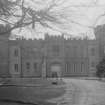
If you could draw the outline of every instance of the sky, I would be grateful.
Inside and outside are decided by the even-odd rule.
[[[21,36],[21,35],[26,37],[27,38],[35,38],[37,35],[37,38],[43,38],[43,35],[47,32],[51,35],[61,35],[61,33],[65,33],[65,36],[70,37],[81,37],[88,36],[90,38],[95,38],[93,28],[90,28],[90,26],[96,26],[102,24],[104,24],[105,19],[104,15],[103,17],[99,16],[105,13],[105,0],[56,0],[58,6],[51,10],[52,14],[55,15],[59,13],[61,13],[66,16],[67,19],[64,22],[64,24],[56,26],[53,27],[56,27],[56,30],[46,29],[41,26],[38,24],[37,23],[36,28],[37,29],[33,30],[29,27],[22,30],[17,30],[13,31],[13,34],[17,34]],[[49,3],[52,1],[50,0],[26,0],[26,4],[27,6],[31,6],[31,8],[36,9],[42,9],[49,5]],[[35,6],[36,2],[40,3],[37,6],[36,4]],[[71,21],[72,20],[76,23],[72,23]],[[98,19],[96,18],[101,17]],[[37,34],[36,32],[37,30]]]

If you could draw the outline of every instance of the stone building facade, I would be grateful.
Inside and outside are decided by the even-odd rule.
[[[25,39],[9,40],[5,37],[0,36],[0,62],[0,76],[17,77],[52,77],[53,72],[54,73],[56,73],[60,76],[66,77],[81,76],[95,76],[96,70],[96,66],[99,61],[104,57],[105,48],[105,44],[104,39],[105,41],[104,34],[105,32],[102,31],[104,31],[103,27],[100,26],[95,29],[96,39],[92,40],[86,39],[66,39],[62,36],[50,36],[47,34],[45,35],[45,39],[41,39],[37,40],[38,39],[30,40],[32,39],[27,40]]]
[[[32,40],[28,40],[22,39],[24,40],[17,39],[19,40],[13,40],[9,41],[9,65],[10,69],[9,72],[11,76],[16,77],[43,77],[43,76],[47,77],[51,77],[54,72],[55,72],[60,76],[66,77],[79,76],[95,76],[96,69],[96,65],[99,61],[99,44],[98,40],[93,40],[83,39],[85,40],[79,39],[66,39],[62,36],[52,36],[46,35],[45,39],[43,41],[42,39],[36,40],[38,39]]]

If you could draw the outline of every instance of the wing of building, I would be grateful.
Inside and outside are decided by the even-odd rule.
[[[92,40],[86,39],[66,39],[62,36],[53,36],[45,35],[45,39],[41,39],[37,40],[38,39],[30,40],[22,39],[12,40],[8,40],[7,38],[0,36],[0,76],[13,77],[52,77],[54,73],[56,73],[60,76],[65,77],[79,76],[77,77],[84,76],[95,76],[96,72],[96,66],[100,60],[104,57],[104,55],[105,49],[104,51],[105,45],[105,37],[104,39],[105,29],[104,31],[105,26],[99,26],[95,28],[96,39]]]

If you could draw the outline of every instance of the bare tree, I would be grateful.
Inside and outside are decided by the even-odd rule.
[[[9,24],[6,30],[4,31],[0,31],[0,34],[4,34],[5,33],[10,32],[15,29],[20,28],[20,29],[24,27],[31,26],[32,29],[36,29],[36,24],[40,24],[42,26],[46,28],[48,28],[59,31],[57,28],[55,28],[57,27],[61,28],[65,29],[67,24],[75,24],[79,26],[84,27],[90,28],[94,30],[95,26],[96,23],[98,19],[96,19],[96,22],[92,25],[90,26],[83,24],[80,23],[74,19],[73,18],[74,16],[72,15],[77,13],[75,13],[75,9],[78,13],[79,9],[80,6],[75,6],[70,5],[66,6],[62,6],[64,7],[62,8],[59,7],[64,4],[65,0],[45,0],[47,1],[41,0],[0,0],[0,22],[2,22],[6,24]],[[96,6],[98,0],[93,0],[95,3]],[[82,4],[81,6],[88,7],[87,6],[87,5]],[[79,14],[80,16],[84,14]],[[71,6],[71,8],[69,7]],[[29,4],[30,3],[32,4]]]
[[[55,7],[57,7],[56,0],[53,0],[49,2],[48,6],[47,6],[42,9],[38,9],[38,11],[36,7],[36,9],[31,8],[31,6],[27,6],[26,4],[26,0],[0,0],[0,21],[6,23],[4,24],[8,24],[12,27],[8,28],[8,30],[1,32],[0,33],[1,34],[6,33],[13,30],[14,29],[24,27],[31,25],[32,25],[32,28],[35,28],[35,24],[37,23],[45,27],[53,28],[48,24],[50,23],[59,24],[61,23],[57,17],[52,15],[51,12],[51,10]],[[41,3],[41,1],[37,2],[39,1],[32,0],[31,1],[37,5],[37,4]],[[14,22],[12,21],[13,22],[9,21],[12,19],[16,20]]]

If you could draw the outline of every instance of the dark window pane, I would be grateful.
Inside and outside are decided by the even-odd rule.
[[[34,63],[33,67],[34,65],[34,70],[37,70],[37,63]]]
[[[28,61],[26,64],[26,68],[29,69],[30,69],[30,63]]]
[[[94,56],[95,54],[95,49],[93,47],[91,50],[91,55]]]
[[[18,72],[18,64],[15,64],[14,67],[15,71]]]
[[[91,65],[91,67],[95,67],[95,62],[92,62]]]
[[[59,45],[53,45],[52,48],[52,53],[56,56],[58,56],[60,51],[59,50]]]
[[[18,54],[18,49],[15,49],[14,53],[14,57],[15,55],[17,58]]]

